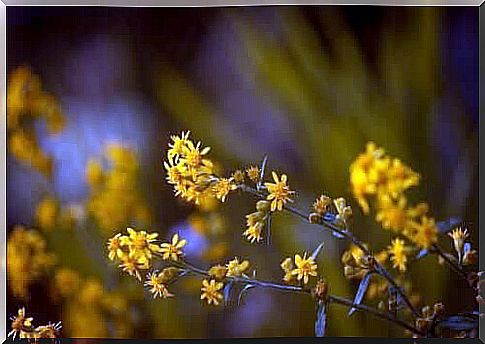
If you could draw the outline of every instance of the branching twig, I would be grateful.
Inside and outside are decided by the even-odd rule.
[[[382,312],[369,306],[361,304],[354,304],[352,300],[342,297],[334,295],[328,295],[327,300],[336,304],[355,308],[362,311],[370,313],[380,318],[395,324],[411,332],[420,336],[424,336],[425,334],[416,328],[409,324],[388,313]],[[289,292],[301,293],[308,295],[312,294],[311,289],[297,286],[288,285],[248,278],[233,276],[226,276],[224,280],[241,283],[247,285],[251,285],[263,288],[272,289]],[[170,264],[178,268],[206,277],[211,277],[208,271],[194,266],[186,261],[171,261]]]
[[[414,317],[420,316],[418,312],[414,307],[405,293],[392,276],[380,263],[375,260],[375,264],[376,272],[385,278],[397,291],[412,313]],[[372,256],[371,251],[358,239],[348,230],[344,230],[336,226],[332,223],[326,220],[322,220],[321,226],[326,229],[339,234],[345,237],[362,250],[367,255]],[[308,222],[309,215],[294,207],[287,204],[283,208],[293,214],[300,217]],[[245,185],[241,185],[240,188],[244,191],[257,196],[262,199],[266,199],[265,195],[255,189]]]

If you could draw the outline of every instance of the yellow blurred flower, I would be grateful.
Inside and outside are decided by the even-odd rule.
[[[213,266],[208,270],[209,275],[217,280],[223,280],[226,276],[228,270],[226,267],[219,264],[214,266]]]
[[[422,216],[420,223],[414,221],[408,238],[416,244],[422,248],[429,248],[433,244],[437,242],[438,238],[438,230],[434,219],[426,216]]]
[[[62,268],[57,270],[54,278],[56,291],[63,297],[77,295],[80,288],[80,278],[79,274],[75,271],[71,269],[67,268]]]
[[[36,209],[36,220],[40,228],[44,230],[51,230],[55,227],[57,219],[59,215],[59,204],[57,200],[50,197],[46,197],[41,200]]]
[[[163,252],[159,245],[154,244],[159,233],[148,233],[145,231],[137,231],[131,228],[126,228],[129,235],[128,237],[120,237],[123,244],[128,246],[129,252],[130,255],[137,258],[143,257],[148,260],[152,258],[153,253]]]
[[[244,183],[245,179],[245,175],[243,171],[241,170],[236,170],[232,175],[232,179],[238,184]]]
[[[392,244],[388,247],[388,251],[391,257],[390,258],[391,262],[393,263],[393,267],[398,269],[402,272],[406,271],[407,255],[406,253],[407,249],[404,241],[398,238],[396,238],[390,243]]]
[[[216,282],[216,280],[212,279],[211,278],[210,282],[206,279],[205,278],[202,282],[201,293],[202,291],[200,299],[203,300],[205,299],[209,305],[213,304],[217,306],[223,298],[223,295],[219,292],[223,287],[223,283],[221,282]]]
[[[294,268],[293,260],[289,257],[285,258],[287,259],[284,259],[280,265],[280,266],[283,270],[285,274],[283,278],[284,281],[288,283],[292,281],[294,278],[294,274],[293,276],[292,272]]]

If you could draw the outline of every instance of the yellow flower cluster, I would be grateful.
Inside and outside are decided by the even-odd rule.
[[[99,280],[92,278],[83,278],[74,270],[67,268],[61,268],[56,271],[54,278],[54,286],[53,290],[64,299],[63,316],[65,320],[65,328],[70,337],[86,337],[95,338],[106,337],[109,335],[107,323],[109,322],[113,324],[114,335],[118,337],[124,337],[128,336],[131,329],[130,318],[125,315],[128,308],[128,304],[124,295],[115,291],[109,292],[105,290]]]
[[[296,254],[293,263],[293,260],[289,257],[282,261],[280,265],[283,270],[285,274],[283,280],[287,283],[293,282],[295,278],[299,281],[303,280],[303,284],[308,284],[310,276],[315,277],[317,276],[317,265],[312,257],[307,257],[307,252],[305,252],[303,256]]]
[[[260,242],[262,239],[262,231],[267,221],[269,214],[271,206],[269,201],[263,200],[259,200],[256,205],[256,212],[246,215],[246,221],[247,229],[243,232],[243,236],[252,243],[256,242]]]
[[[33,128],[32,122],[40,118],[46,121],[49,133],[54,134],[59,133],[65,127],[65,118],[56,99],[50,94],[42,90],[40,79],[27,67],[19,67],[10,74],[9,78],[7,100],[7,111],[8,145],[10,153],[14,155],[18,160],[34,168],[47,177],[52,176],[52,159],[43,152],[39,146],[36,134]]]
[[[176,135],[171,136],[172,143],[169,144],[166,161],[164,161],[164,166],[167,172],[167,182],[174,186],[175,195],[189,202],[193,202],[197,205],[202,205],[215,197],[223,203],[229,193],[237,188],[233,177],[229,178],[218,178],[215,174],[215,170],[213,162],[205,157],[210,151],[210,147],[202,147],[200,141],[196,143],[189,139],[190,131],[186,132],[182,132],[180,136]]]
[[[102,231],[106,233],[112,233],[113,229],[123,227],[135,220],[138,225],[148,225],[150,220],[150,212],[147,204],[138,188],[139,174],[139,164],[136,154],[131,150],[118,144],[107,144],[105,151],[105,158],[111,163],[112,167],[109,171],[104,171],[100,162],[96,160],[89,161],[86,168],[86,178],[91,190],[86,207],[87,211],[97,222]]]
[[[373,143],[369,142],[364,153],[360,154],[350,166],[350,179],[352,191],[354,196],[366,215],[370,210],[368,197],[375,197],[377,210],[376,219],[383,227],[401,234],[420,248],[428,248],[437,241],[438,231],[434,219],[426,215],[428,211],[428,204],[420,203],[415,206],[409,206],[404,193],[411,187],[419,184],[420,176],[398,159],[388,156],[382,148],[378,147]]]
[[[11,289],[14,296],[25,299],[28,297],[28,289],[31,283],[39,279],[54,266],[56,259],[54,255],[46,252],[46,242],[40,233],[34,230],[28,230],[21,226],[16,226],[10,234],[7,243],[7,274]]]
[[[145,231],[136,231],[131,228],[127,228],[128,235],[123,235],[120,233],[109,239],[107,245],[109,260],[116,260],[120,262],[119,267],[130,275],[135,277],[141,281],[141,277],[140,270],[146,270],[150,268],[153,255],[162,253],[162,249],[159,245],[155,244],[158,233],[148,233]]]
[[[11,330],[8,335],[10,337],[11,335],[14,340],[17,336],[21,339],[32,339],[36,340],[42,338],[55,338],[59,337],[60,331],[62,327],[60,322],[54,324],[50,324],[36,327],[33,326],[33,317],[27,317],[25,312],[25,308],[19,308],[17,315],[11,318]]]

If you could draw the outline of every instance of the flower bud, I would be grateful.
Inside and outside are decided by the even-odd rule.
[[[269,212],[271,203],[269,201],[263,200],[261,200],[256,203],[256,208],[258,211],[266,213]]]
[[[314,224],[321,224],[322,222],[322,216],[320,214],[316,213],[311,213],[308,219],[309,223]]]

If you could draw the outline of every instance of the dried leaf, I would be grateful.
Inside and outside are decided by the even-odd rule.
[[[360,305],[364,297],[369,285],[371,276],[372,275],[371,273],[367,273],[363,278],[360,283],[353,302],[356,305]],[[351,316],[357,309],[353,306],[349,311],[348,315]]]
[[[265,155],[263,159],[263,161],[261,167],[260,176],[259,180],[257,184],[257,190],[259,191],[262,185],[263,180],[264,178],[266,166],[267,165],[268,155]]]
[[[316,337],[324,337],[327,323],[327,315],[326,310],[327,306],[325,302],[320,302],[318,305],[315,324],[315,333]]]

